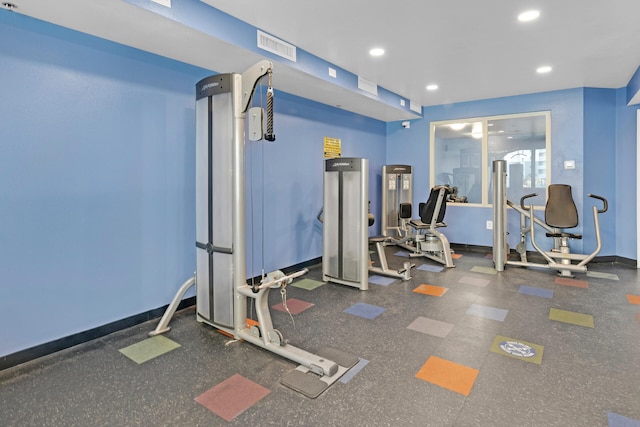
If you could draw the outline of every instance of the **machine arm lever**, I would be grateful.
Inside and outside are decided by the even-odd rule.
[[[266,288],[271,288],[285,285],[289,283],[294,279],[308,273],[310,271],[306,268],[288,275],[284,275],[281,271],[275,271],[268,274],[262,281],[259,286],[255,286],[251,289],[255,294],[260,290]]]
[[[310,271],[306,268],[303,268],[302,270],[295,272],[271,281],[266,283],[262,283],[260,287],[273,287],[280,284],[285,281],[288,283],[292,281],[295,278],[299,277],[308,273]]]
[[[270,61],[262,60],[245,71],[242,75],[242,103],[241,110],[244,114],[248,109],[257,86],[260,79],[266,75],[270,76],[273,69],[273,65]]]
[[[601,200],[602,201],[604,205],[602,210],[598,210],[598,213],[605,213],[608,209],[608,201],[603,197],[597,195],[591,194],[586,194],[590,197]]]
[[[538,193],[530,193],[532,194],[525,195],[521,197],[520,201],[520,205],[523,210],[527,210],[527,209],[524,205],[524,201],[525,199],[538,196]]]
[[[266,74],[268,77],[267,102],[267,131],[265,135],[265,139],[271,142],[276,140],[273,128],[273,97],[272,78],[273,64],[269,61],[263,60],[246,70],[242,75],[242,112],[245,113],[248,109],[252,98],[255,92],[258,83]]]

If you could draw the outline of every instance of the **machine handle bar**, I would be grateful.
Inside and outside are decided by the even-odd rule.
[[[525,199],[538,196],[538,193],[530,193],[532,194],[525,195],[521,197],[520,201],[520,205],[523,210],[527,210],[527,209],[524,205],[524,201]]]
[[[265,283],[261,283],[257,288],[260,289],[274,287],[281,284],[281,283],[286,281],[288,282],[293,279],[306,274],[310,271],[306,268],[305,268],[297,272],[287,275],[275,280],[270,281]]]
[[[608,201],[603,197],[593,194],[586,194],[590,197],[601,200],[603,202],[604,206],[602,210],[599,210],[596,212],[601,213],[605,213],[608,209]]]
[[[265,140],[272,142],[276,140],[276,137],[274,133],[273,124],[273,117],[274,112],[273,107],[273,90],[269,83],[269,87],[267,91],[267,128],[265,136]],[[271,73],[269,73],[269,78],[271,78]]]
[[[602,210],[598,210],[598,213],[605,213],[608,209],[608,201],[603,197],[593,194],[587,194],[588,196],[602,201],[604,205]],[[521,197],[520,202],[521,207],[526,210],[527,209],[524,205],[524,200],[528,198],[534,197],[538,195],[537,193],[532,193]]]

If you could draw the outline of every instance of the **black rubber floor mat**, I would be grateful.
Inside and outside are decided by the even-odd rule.
[[[317,352],[317,355],[333,361],[339,365],[349,369],[354,366],[358,363],[359,359],[358,357],[334,348],[326,347]]]
[[[306,373],[297,370],[293,370],[281,379],[281,383],[286,386],[311,398],[316,398],[329,387],[329,384],[321,380],[314,374],[310,372]]]

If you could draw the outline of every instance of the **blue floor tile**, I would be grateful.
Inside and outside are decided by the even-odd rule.
[[[417,267],[418,270],[434,272],[441,272],[444,268],[445,267],[431,265],[425,264],[420,265],[422,266]]]
[[[387,286],[392,283],[396,281],[398,279],[393,278],[380,276],[378,275],[373,275],[375,276],[370,276],[368,280],[369,283],[378,285]]]
[[[369,362],[368,360],[360,358],[359,362],[341,377],[339,381],[340,382],[344,384],[348,383],[351,379],[365,367]]]
[[[359,302],[348,308],[343,311],[343,312],[357,316],[362,317],[369,319],[373,319],[383,313],[386,309],[382,307],[377,306]]]
[[[553,290],[533,287],[523,285],[519,288],[518,292],[522,294],[530,295],[535,296],[546,298],[553,298]]]
[[[623,416],[612,412],[608,412],[608,427],[640,427],[640,421]]]

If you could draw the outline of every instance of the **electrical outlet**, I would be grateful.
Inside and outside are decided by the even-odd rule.
[[[486,223],[486,229],[488,230],[492,230],[493,228],[493,222],[491,220],[487,220]]]

